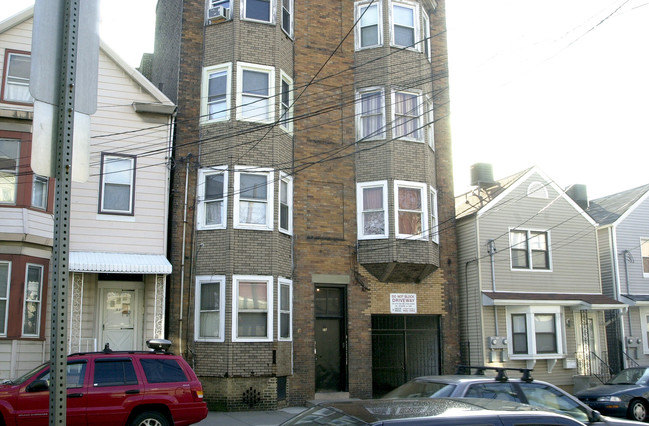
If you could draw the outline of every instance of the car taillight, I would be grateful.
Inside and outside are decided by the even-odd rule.
[[[193,391],[192,389],[192,394],[195,400],[202,400],[203,398],[203,390],[201,389],[194,389]]]

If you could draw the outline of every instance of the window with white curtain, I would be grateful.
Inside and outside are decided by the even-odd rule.
[[[237,68],[237,85],[238,89],[237,94],[237,119],[242,120],[258,122],[272,122],[275,116],[274,111],[274,68],[255,64],[238,63]]]
[[[222,229],[226,227],[227,215],[226,217],[227,205],[227,196],[228,174],[226,165],[201,169],[200,168],[198,176],[198,184],[197,229]]]
[[[355,45],[357,50],[380,46],[382,45],[382,28],[381,7],[380,3],[374,2],[372,5],[366,2],[356,3],[355,12],[355,18],[358,22],[355,31]]]
[[[358,216],[357,220],[358,228],[358,239],[370,239],[387,238],[389,230],[388,228],[387,199],[388,195],[387,190],[387,181],[378,181],[357,183],[357,200]]]
[[[232,341],[272,341],[273,337],[273,276],[252,276],[234,275],[233,280],[233,307],[232,312],[233,318]]]
[[[201,275],[196,276],[195,299],[195,341],[216,341],[220,342],[224,341],[225,305],[225,276],[219,275]]]
[[[203,75],[201,111],[201,122],[208,122],[229,120],[230,117],[231,63],[204,68]]]
[[[133,214],[134,191],[135,177],[135,157],[122,155],[108,154],[102,153],[100,185],[100,213],[123,214]]]
[[[5,71],[3,77],[2,100],[7,102],[22,103],[33,103],[33,99],[30,93],[29,88],[31,60],[30,54],[25,52],[18,52],[6,51],[5,58]]]
[[[273,222],[273,188],[272,169],[256,168],[252,168],[244,166],[235,166],[234,193],[234,224],[235,228],[247,229],[272,230]]]
[[[358,91],[357,96],[356,112],[357,120],[357,136],[359,140],[381,139],[385,138],[385,119],[384,96],[384,92],[382,88],[369,88]]]
[[[23,336],[40,336],[41,311],[42,295],[43,269],[43,265],[27,264],[26,269],[25,291],[23,323]]]
[[[396,233],[396,238],[421,239],[428,239],[428,216],[427,193],[427,185],[417,182],[395,181],[394,187],[395,199],[395,211]]]
[[[403,139],[417,141],[421,141],[423,134],[421,123],[421,104],[420,99],[421,95],[419,93],[399,91],[393,92],[393,137]]]

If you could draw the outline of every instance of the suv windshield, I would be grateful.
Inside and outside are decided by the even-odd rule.
[[[643,368],[631,368],[623,370],[610,380],[607,384],[636,384],[642,381],[642,382],[647,381],[649,374],[649,369]]]
[[[20,377],[14,380],[10,380],[8,383],[15,384],[22,384],[49,364],[50,363],[44,363],[33,369],[27,373]]]
[[[384,395],[383,398],[402,398],[425,397],[449,397],[457,386],[452,384],[434,382],[420,381],[411,381]]]

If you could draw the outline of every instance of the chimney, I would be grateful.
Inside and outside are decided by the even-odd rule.
[[[589,204],[587,193],[587,189],[586,185],[582,184],[575,184],[566,189],[566,194],[578,204],[581,208],[585,210],[588,208]]]

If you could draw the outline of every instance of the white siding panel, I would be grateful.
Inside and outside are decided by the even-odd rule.
[[[649,239],[649,199],[647,199],[632,212],[626,218],[622,223],[618,225],[616,230],[618,247],[617,247],[620,272],[620,285],[622,293],[627,293],[627,288],[624,259],[622,253],[628,250],[632,258],[632,261],[627,261],[629,280],[628,286],[631,294],[642,295],[649,295],[649,278],[645,278],[643,272],[643,266],[641,248],[641,239]]]

